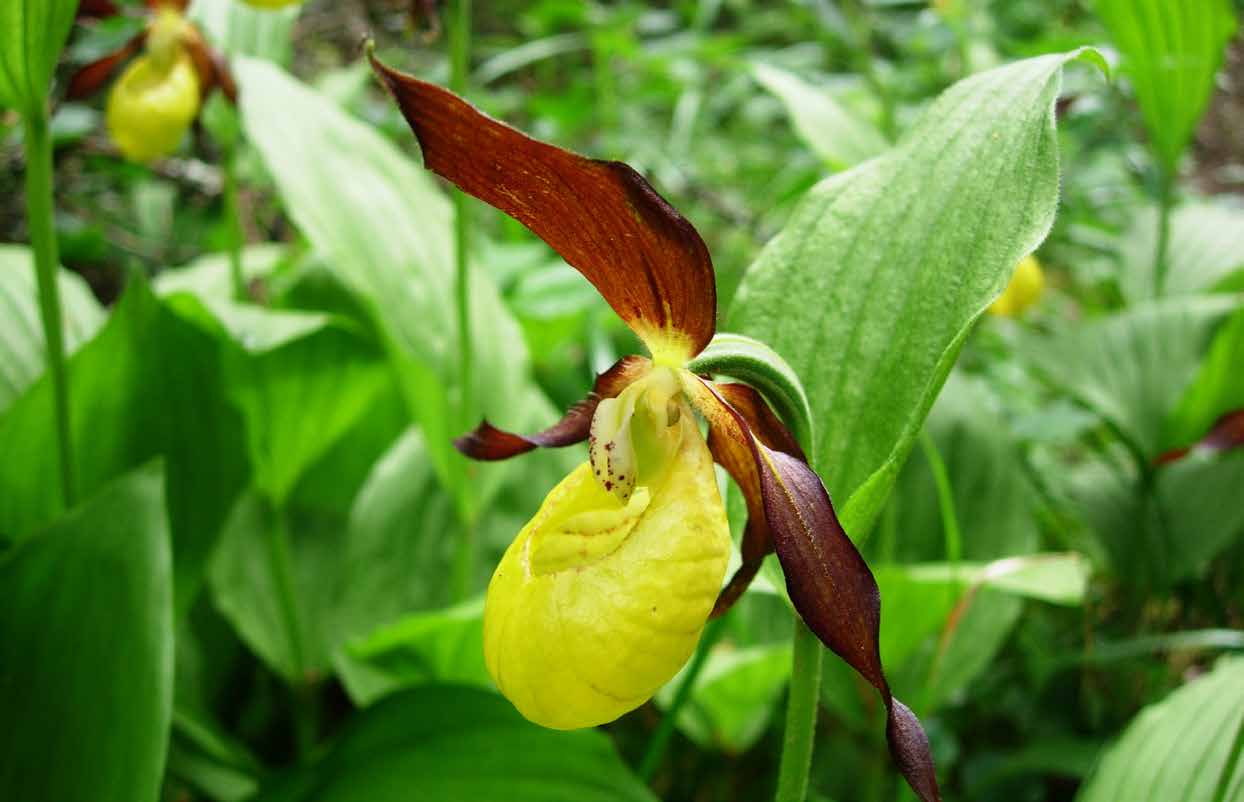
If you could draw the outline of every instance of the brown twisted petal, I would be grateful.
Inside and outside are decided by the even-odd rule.
[[[879,648],[880,597],[877,584],[863,558],[842,529],[822,481],[801,458],[768,446],[751,430],[746,419],[710,383],[698,378],[687,382],[687,391],[720,440],[728,439],[746,446],[751,453],[765,519],[785,576],[789,595],[799,615],[820,640],[879,690],[887,709],[887,738],[891,754],[904,777],[923,802],[941,800],[927,737],[913,712],[892,696],[881,663]]]
[[[595,408],[602,399],[615,397],[627,386],[647,372],[651,366],[650,360],[639,356],[626,356],[598,376],[589,395],[572,406],[558,422],[543,431],[528,435],[517,434],[498,429],[485,420],[473,431],[456,439],[453,444],[464,456],[483,461],[504,460],[540,447],[563,447],[587,440]]]
[[[721,427],[710,427],[708,439],[709,448],[715,460],[724,467],[739,486],[747,503],[748,515],[741,543],[741,564],[719,595],[711,615],[716,617],[726,613],[740,597],[757,574],[765,556],[774,551],[763,509],[759,479],[754,456],[749,445],[722,433]],[[746,384],[714,384],[716,392],[741,415],[752,433],[768,446],[803,458],[803,453],[795,439],[756,390]]]
[[[134,36],[118,49],[78,69],[71,77],[65,95],[67,99],[72,100],[83,98],[98,91],[121,65],[140,52],[146,40],[147,32],[144,30]]]
[[[372,66],[392,94],[420,144],[425,165],[466,192],[519,220],[584,275],[660,360],[681,363],[703,349],[714,335],[716,310],[715,278],[707,248],[694,227],[660,196],[641,175],[623,163],[589,159],[536,140],[488,116],[445,89],[386,67],[372,57]]]

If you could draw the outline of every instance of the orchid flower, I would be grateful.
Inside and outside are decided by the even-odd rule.
[[[231,101],[237,96],[233,80],[222,58],[207,45],[197,28],[184,15],[187,0],[148,0],[149,18],[144,29],[116,50],[80,68],[71,79],[66,96],[77,99],[97,91],[122,64],[130,63],[109,91],[105,117],[110,137],[126,160],[145,164],[173,153],[212,90],[219,87]],[[78,16],[109,16],[120,13],[109,1],[85,3]]]
[[[589,280],[647,348],[649,356],[627,356],[597,378],[591,392],[548,429],[526,435],[503,431],[485,421],[454,443],[465,456],[481,460],[504,460],[532,450],[588,442],[588,459],[558,484],[509,547],[491,579],[484,608],[486,666],[501,692],[532,722],[565,730],[606,723],[639,706],[675,675],[692,653],[710,615],[723,613],[753,578],[765,556],[776,549],[794,608],[814,633],[879,691],[888,712],[887,737],[898,767],[924,801],[939,798],[928,741],[915,715],[891,694],[878,654],[879,594],[873,575],[836,518],[828,493],[798,443],[759,391],[745,384],[715,382],[688,367],[716,335],[716,279],[707,247],[697,232],[639,173],[624,163],[589,159],[534,139],[487,116],[449,91],[386,67],[370,58],[419,141],[425,166],[466,192],[519,220]],[[741,546],[742,566],[722,590],[731,538],[713,464],[723,465],[745,495],[749,515]]]

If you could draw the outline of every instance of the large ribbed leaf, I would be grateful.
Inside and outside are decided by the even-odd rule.
[[[39,318],[34,273],[30,251],[24,246],[0,245],[0,414],[45,370],[44,337]],[[90,338],[103,320],[102,310],[81,277],[63,270],[59,279],[62,307],[62,316],[66,352],[71,353],[84,341]]]
[[[1223,659],[1212,672],[1186,685],[1162,701],[1144,709],[1115,744],[1107,749],[1087,784],[1082,788],[1076,802],[1168,802],[1175,799],[1190,802],[1237,802],[1244,797],[1244,752],[1239,748],[1244,734],[1244,658]]]
[[[1171,213],[1169,239],[1166,248],[1167,271],[1162,292],[1167,295],[1186,294],[1208,291],[1244,272],[1244,208],[1218,203],[1196,202],[1179,206]],[[1147,209],[1136,217],[1120,241],[1122,258],[1120,284],[1125,295],[1133,301],[1152,297],[1154,286],[1153,268],[1158,230],[1158,214],[1156,209]]]
[[[1191,381],[1217,327],[1240,305],[1239,299],[1229,296],[1211,297],[1185,296],[1137,305],[1122,312],[1068,328],[1050,337],[1032,337],[1024,340],[1024,356],[1047,382],[1105,418],[1145,459],[1152,459],[1172,444],[1162,442],[1167,420]]]
[[[270,784],[253,802],[408,802],[412,800],[469,800],[481,802],[653,802],[653,795],[627,770],[604,735],[594,731],[562,732],[544,729],[524,720],[504,698],[486,691],[459,686],[429,686],[388,697],[355,718],[325,757]]]
[[[24,113],[35,113],[45,101],[55,65],[72,23],[78,5],[77,0],[5,0],[0,6],[0,106],[17,108]]]
[[[134,280],[98,334],[69,359],[69,379],[72,387],[70,421],[75,436],[77,484],[83,494],[92,494],[109,481],[160,454],[166,459],[166,497],[173,547],[177,609],[184,610],[199,585],[204,560],[246,472],[244,442],[239,417],[225,399],[222,376],[223,345],[215,335],[213,318],[190,297],[158,301],[143,281]],[[32,536],[65,511],[54,450],[47,447],[56,437],[50,383],[44,374],[0,418],[0,538],[19,541]]]
[[[1096,10],[1106,25],[1123,58],[1123,69],[1130,78],[1156,152],[1169,170],[1175,166],[1205,108],[1225,46],[1236,26],[1228,0],[1097,0]]]
[[[769,244],[746,275],[730,313],[729,327],[769,343],[796,368],[812,404],[818,434],[809,452],[843,510],[844,524],[858,538],[870,527],[974,320],[1003,289],[1015,264],[1044,238],[1054,218],[1058,191],[1058,169],[1053,110],[1063,66],[1080,51],[1025,60],[971,77],[942,94],[893,151],[815,186],[777,238]]]
[[[0,709],[5,713],[0,732],[0,798],[7,800],[126,802],[157,802],[164,761],[173,693],[172,577],[160,471],[146,468],[112,484],[0,560],[0,587],[4,587],[4,603],[0,607]]]

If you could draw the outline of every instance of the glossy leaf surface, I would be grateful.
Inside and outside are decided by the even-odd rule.
[[[19,800],[98,800],[102,802],[154,802],[158,799],[172,705],[173,675],[172,573],[160,471],[146,467],[106,487],[33,538],[19,545],[0,560],[0,584],[5,590],[5,603],[0,609],[0,703],[6,722],[0,733],[0,798]]]
[[[183,611],[199,586],[205,559],[246,473],[241,422],[224,396],[222,360],[224,356],[214,317],[192,298],[158,301],[145,283],[135,280],[113,310],[105,326],[68,361],[70,384],[74,387],[70,418],[76,444],[79,489],[87,495],[158,454],[166,459],[166,498],[171,530],[177,608]],[[44,375],[0,418],[0,452],[11,456],[0,463],[0,534],[15,541],[30,537],[64,511],[54,454],[46,445],[55,439],[51,386]]]
[[[322,760],[275,781],[254,798],[256,802],[402,802],[414,796],[438,800],[473,800],[480,802],[651,802],[655,798],[625,767],[604,735],[591,731],[565,733],[542,729],[522,719],[509,703],[496,694],[466,687],[441,685],[409,691],[386,698],[356,718]]]

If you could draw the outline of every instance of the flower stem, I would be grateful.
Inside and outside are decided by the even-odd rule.
[[[706,663],[709,652],[722,635],[724,628],[724,616],[709,622],[705,628],[695,653],[672,700],[649,743],[638,770],[639,777],[646,783],[650,781],[658,768],[676,724],[678,714],[690,697],[698,676]]]
[[[298,611],[292,555],[285,508],[281,505],[272,502],[269,506],[268,538],[269,560],[282,619],[289,640],[290,658],[294,674],[292,685],[292,714],[294,722],[295,740],[299,756],[305,758],[314,746],[314,698],[308,675],[306,657]]]
[[[474,376],[470,310],[470,253],[471,213],[470,199],[456,188],[453,192],[455,257],[455,306],[458,340],[460,425],[469,426],[477,413],[473,382]],[[450,56],[450,88],[460,96],[467,96],[469,80],[469,56],[471,33],[471,0],[454,0],[450,4],[450,18],[448,29]],[[461,506],[463,527],[458,539],[453,568],[452,587],[454,600],[463,600],[470,594],[477,553],[474,505],[469,498]],[[460,485],[462,492],[470,494],[471,483],[464,478]],[[465,470],[465,461],[459,460],[459,467]]]
[[[1154,259],[1154,297],[1159,298],[1163,295],[1168,264],[1167,255],[1170,231],[1170,215],[1173,202],[1174,172],[1163,165],[1159,169],[1158,186],[1158,200],[1159,208],[1158,233]]]
[[[245,237],[241,221],[236,174],[236,154],[231,146],[223,155],[222,165],[223,177],[222,193],[226,227],[228,234],[228,252],[231,281],[234,300],[241,302],[247,300],[248,294],[243,268],[242,253]]]
[[[953,568],[957,567],[961,559],[962,545],[962,537],[957,517],[953,488],[945,463],[927,428],[922,428],[919,437],[920,445],[934,480],[943,530],[946,558]]]
[[[819,640],[802,621],[796,619],[793,643],[792,670],[782,751],[775,802],[803,802],[806,796],[814,743],[819,701],[823,647]]]
[[[26,163],[26,196],[28,229],[33,251],[40,312],[45,342],[46,363],[53,390],[62,491],[66,506],[72,506],[77,498],[69,408],[69,391],[64,349],[62,319],[58,280],[59,260],[53,213],[52,149],[46,105],[41,104],[24,115]]]

